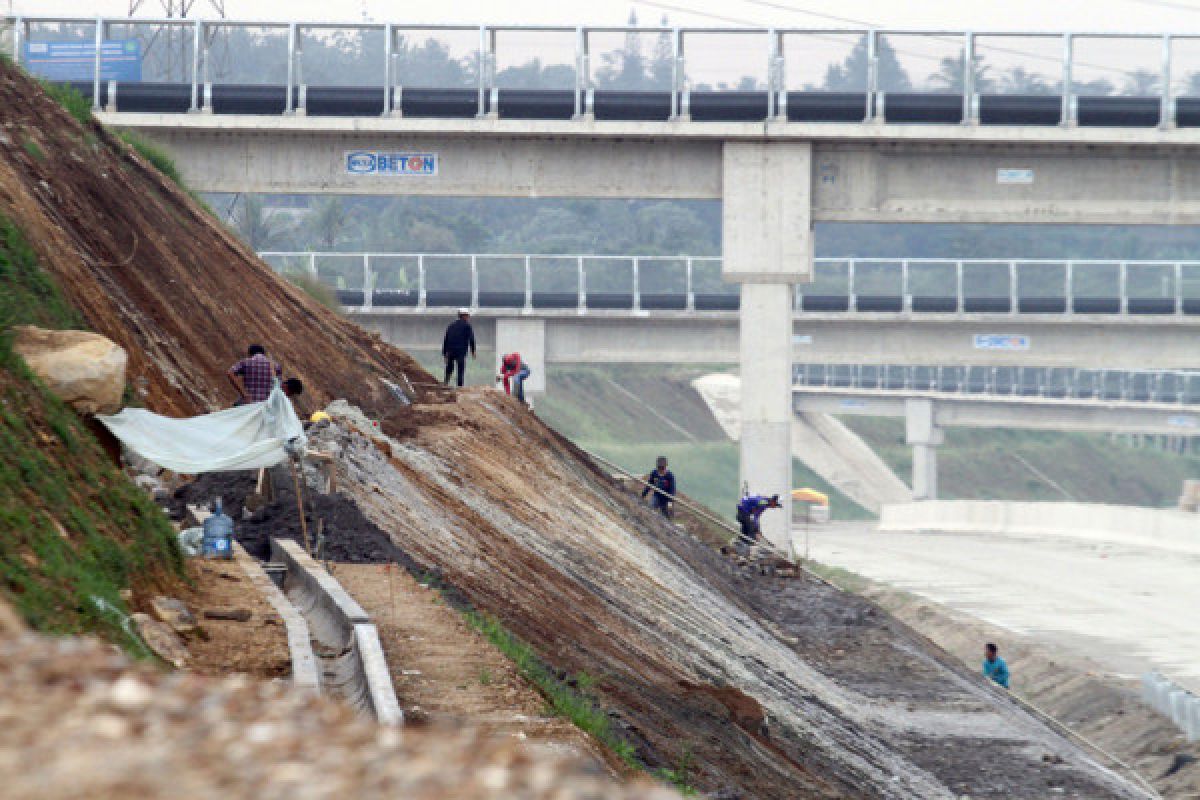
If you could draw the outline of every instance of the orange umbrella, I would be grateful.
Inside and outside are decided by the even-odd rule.
[[[829,503],[827,495],[811,488],[792,489],[791,496],[794,501],[799,501],[806,502],[826,507]]]

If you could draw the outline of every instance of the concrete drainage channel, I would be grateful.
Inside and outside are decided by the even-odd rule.
[[[356,709],[373,716],[382,724],[392,726],[402,724],[403,716],[397,700],[376,627],[362,608],[321,565],[314,560],[295,541],[272,539],[270,572],[307,627],[306,637],[315,679],[321,691],[340,697]],[[293,665],[302,664],[307,659],[293,647]],[[309,679],[297,672],[297,686]],[[289,624],[289,646],[293,644],[292,628]]]

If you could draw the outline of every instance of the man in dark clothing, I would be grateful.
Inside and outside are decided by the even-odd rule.
[[[449,325],[445,333],[442,352],[445,362],[445,372],[444,383],[448,386],[457,366],[457,386],[463,387],[465,378],[465,363],[468,349],[473,360],[476,358],[476,341],[469,319],[470,314],[469,309],[461,308],[458,311],[458,319]]]
[[[738,543],[743,546],[755,543],[762,536],[759,522],[759,518],[764,511],[771,508],[780,508],[779,494],[768,497],[757,495],[753,495],[742,498],[737,507],[737,519],[741,526]]]
[[[661,456],[656,461],[656,469],[645,478],[646,486],[640,496],[644,499],[652,490],[654,493],[651,501],[652,507],[667,517],[671,517],[671,504],[676,493],[676,480],[673,474],[668,468],[667,457]]]
[[[231,367],[227,374],[228,379],[238,393],[239,398],[235,405],[240,405],[265,401],[270,393],[275,379],[281,376],[282,372],[280,365],[267,357],[264,346],[255,344],[248,347],[247,356]]]

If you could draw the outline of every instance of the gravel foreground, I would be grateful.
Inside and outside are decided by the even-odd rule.
[[[10,610],[0,605],[0,774],[6,777],[2,795],[9,800],[120,800],[157,798],[287,800],[326,798],[493,798],[574,800],[679,797],[674,791],[645,783],[621,785],[586,763],[511,737],[489,737],[469,729],[400,731],[381,728],[330,701],[297,693],[281,682],[262,682],[240,675],[217,678],[165,672],[131,662],[111,646],[86,637],[52,638],[21,631]]]

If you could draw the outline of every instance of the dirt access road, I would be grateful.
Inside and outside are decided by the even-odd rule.
[[[576,756],[591,755],[600,769],[603,758],[596,745],[567,720],[545,714],[545,701],[518,673],[512,662],[465,622],[461,614],[447,605],[436,588],[418,582],[406,570],[393,564],[334,564],[329,565],[333,574],[370,615],[377,626],[399,700],[409,724],[426,722],[446,727],[470,725],[496,736],[527,740]]]

